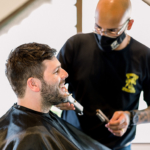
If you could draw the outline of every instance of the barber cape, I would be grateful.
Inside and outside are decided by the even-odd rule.
[[[0,119],[0,150],[55,150],[110,150],[110,149],[92,139],[68,123],[61,119],[56,115],[50,111],[49,113],[42,113],[14,104],[5,115],[1,118]]]

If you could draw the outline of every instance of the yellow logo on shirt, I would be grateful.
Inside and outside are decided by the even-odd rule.
[[[133,73],[127,73],[126,75],[127,79],[126,80],[126,85],[121,89],[124,91],[130,93],[135,93],[136,91],[134,87],[135,84],[136,86],[136,80],[140,77]]]

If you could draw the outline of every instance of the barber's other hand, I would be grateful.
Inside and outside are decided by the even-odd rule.
[[[107,127],[110,132],[116,136],[123,136],[127,129],[129,125],[130,121],[130,112],[126,111],[116,111],[111,119],[108,124],[105,125],[105,127]]]
[[[62,110],[75,110],[75,109],[74,105],[69,103],[70,102],[65,103],[61,103],[57,105],[54,106]]]

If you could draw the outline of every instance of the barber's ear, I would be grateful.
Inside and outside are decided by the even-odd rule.
[[[128,24],[128,26],[127,30],[130,30],[131,29],[134,22],[134,21],[135,20],[131,19]]]
[[[31,79],[30,77],[27,81],[27,85],[31,90],[35,92],[39,92],[40,90],[40,83],[39,79],[31,77]]]

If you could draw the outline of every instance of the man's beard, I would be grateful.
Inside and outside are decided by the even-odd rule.
[[[42,102],[42,106],[43,108],[50,107],[52,105],[56,105],[60,103],[65,102],[67,100],[67,96],[66,95],[62,95],[59,91],[59,89],[55,86],[49,85],[43,80],[41,80],[42,86],[41,92]]]

